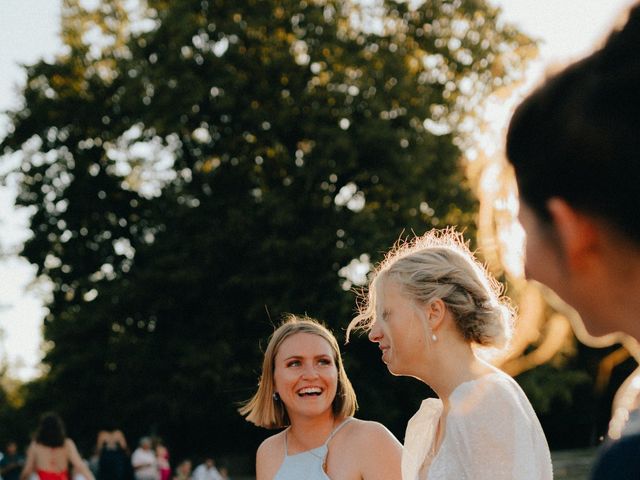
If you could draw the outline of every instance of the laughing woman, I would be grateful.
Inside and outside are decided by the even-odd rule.
[[[400,479],[401,445],[382,424],[353,418],[357,403],[354,391],[344,369],[337,341],[329,330],[313,319],[291,315],[272,335],[264,356],[262,373],[257,392],[239,411],[247,420],[258,426],[272,429],[287,428],[265,440],[258,449],[256,459],[256,480],[389,480]]]
[[[417,378],[431,387],[440,399],[426,399],[407,427],[402,462],[402,480],[552,480],[552,471],[549,450],[539,422],[526,396],[512,378],[480,359],[476,354],[477,347],[501,347],[508,341],[512,309],[500,298],[498,285],[473,256],[459,235],[449,230],[431,232],[391,252],[375,272],[360,314],[350,325],[350,330],[360,325],[369,330],[369,340],[379,344],[383,360],[392,374]]]

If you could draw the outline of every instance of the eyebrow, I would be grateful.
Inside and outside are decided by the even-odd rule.
[[[291,356],[284,358],[283,361],[286,361],[294,359],[301,359],[306,357],[303,355],[291,355]],[[323,358],[321,357],[333,358],[333,355],[327,354],[318,354],[320,355],[316,355],[312,358]]]

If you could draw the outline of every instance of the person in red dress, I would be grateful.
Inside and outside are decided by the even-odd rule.
[[[64,425],[60,417],[54,413],[46,413],[42,417],[38,428],[28,449],[26,462],[20,476],[20,480],[27,480],[33,473],[37,474],[39,480],[69,480],[68,464],[73,465],[75,471],[83,476],[88,480],[95,480],[93,475],[79,454],[75,444],[72,439],[66,437]]]

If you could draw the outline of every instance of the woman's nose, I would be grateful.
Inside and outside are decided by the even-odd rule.
[[[313,378],[318,376],[318,374],[317,370],[314,365],[310,364],[306,365],[303,369],[302,374],[304,378]]]
[[[375,343],[379,342],[379,341],[381,337],[381,330],[379,327],[378,322],[374,321],[371,326],[371,329],[369,330],[368,337],[370,341]]]

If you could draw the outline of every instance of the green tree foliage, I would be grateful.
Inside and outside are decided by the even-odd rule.
[[[325,321],[341,335],[354,310],[354,272],[374,261],[400,236],[452,223],[473,233],[474,204],[459,164],[459,125],[468,124],[480,99],[512,78],[530,41],[498,20],[498,12],[479,0],[431,0],[417,6],[393,2],[354,4],[339,1],[149,0],[147,4],[103,0],[96,10],[85,11],[77,1],[67,0],[64,9],[65,53],[54,63],[29,66],[24,108],[11,114],[12,128],[2,143],[3,152],[20,152],[21,164],[14,174],[20,185],[18,204],[32,208],[31,236],[22,253],[54,286],[45,325],[47,375],[27,388],[27,410],[58,409],[68,422],[70,431],[89,443],[103,422],[118,423],[132,438],[152,430],[184,452],[251,453],[264,434],[240,419],[234,408],[254,392],[265,340],[283,312],[307,313]],[[361,398],[361,415],[382,420],[401,437],[404,424],[424,393],[387,375],[374,348],[357,339],[347,347],[347,365]]]

